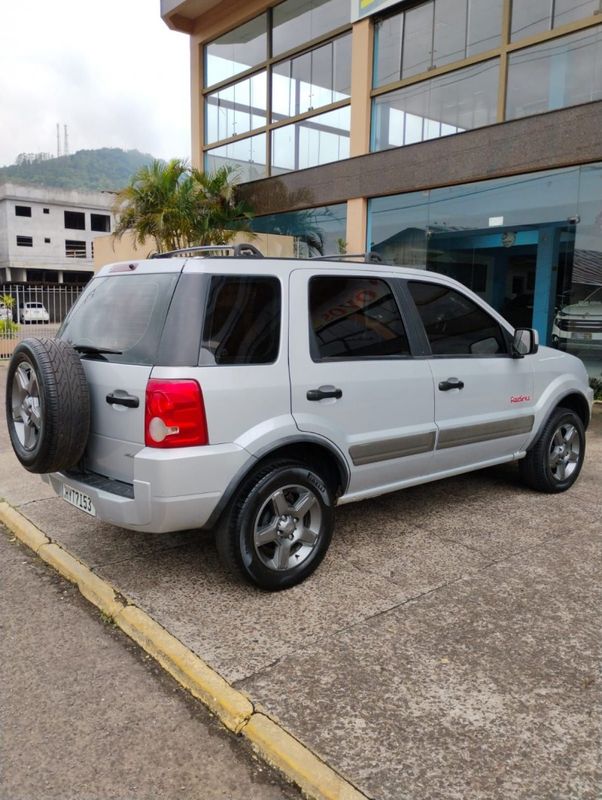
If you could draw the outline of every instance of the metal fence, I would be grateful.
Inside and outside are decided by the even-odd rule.
[[[61,285],[52,286],[6,285],[0,287],[0,359],[8,359],[17,345],[22,339],[34,336],[53,337],[70,309],[84,290],[84,285]],[[29,304],[37,304],[32,308]]]

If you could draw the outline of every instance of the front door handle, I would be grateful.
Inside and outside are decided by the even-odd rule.
[[[342,390],[329,385],[319,387],[318,389],[312,389],[307,391],[307,400],[312,401],[318,401],[322,399],[331,398],[340,399],[342,396]]]
[[[438,387],[440,391],[448,391],[454,389],[464,389],[464,382],[459,379],[454,377],[451,377],[446,380],[439,383]]]
[[[119,394],[111,393],[106,396],[106,403],[113,405],[119,405],[131,408],[138,408],[140,403],[139,398],[135,396],[125,393]]]

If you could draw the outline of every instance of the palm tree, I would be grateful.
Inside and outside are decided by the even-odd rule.
[[[118,193],[114,208],[118,221],[114,233],[119,238],[127,231],[133,232],[137,243],[142,244],[149,238],[153,238],[157,252],[161,252],[198,245],[227,244],[239,230],[249,231],[251,215],[249,205],[238,199],[232,167],[223,166],[210,175],[188,166],[183,160],[173,159],[168,162],[154,161],[136,172],[127,187]]]

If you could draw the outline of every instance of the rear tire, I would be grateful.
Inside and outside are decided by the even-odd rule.
[[[320,564],[330,544],[334,527],[334,507],[331,490],[325,481],[314,469],[292,461],[275,461],[265,465],[254,472],[246,479],[236,494],[231,512],[216,532],[216,544],[221,560],[229,570],[263,589],[275,591],[292,587],[307,578]]]
[[[576,482],[582,468],[585,454],[585,432],[583,422],[577,414],[569,409],[559,407],[551,415],[545,424],[538,438],[526,457],[519,462],[519,469],[522,480],[531,488],[537,491],[547,493],[559,493],[567,490]]]
[[[90,402],[88,386],[79,356],[71,346],[62,340],[31,338],[22,341],[15,349],[8,368],[6,392],[6,421],[13,449],[21,464],[29,471],[35,473],[48,473],[71,468],[81,459],[87,443],[90,424]]]

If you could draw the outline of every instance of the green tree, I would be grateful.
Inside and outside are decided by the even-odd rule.
[[[225,166],[210,174],[191,168],[183,160],[173,159],[168,162],[154,161],[136,172],[128,185],[118,193],[114,209],[118,220],[114,233],[118,238],[130,230],[139,244],[151,237],[154,241],[158,253],[198,245],[226,244],[233,239],[237,231],[250,231],[249,223],[252,217],[249,206],[237,196],[235,174],[231,167]]]

